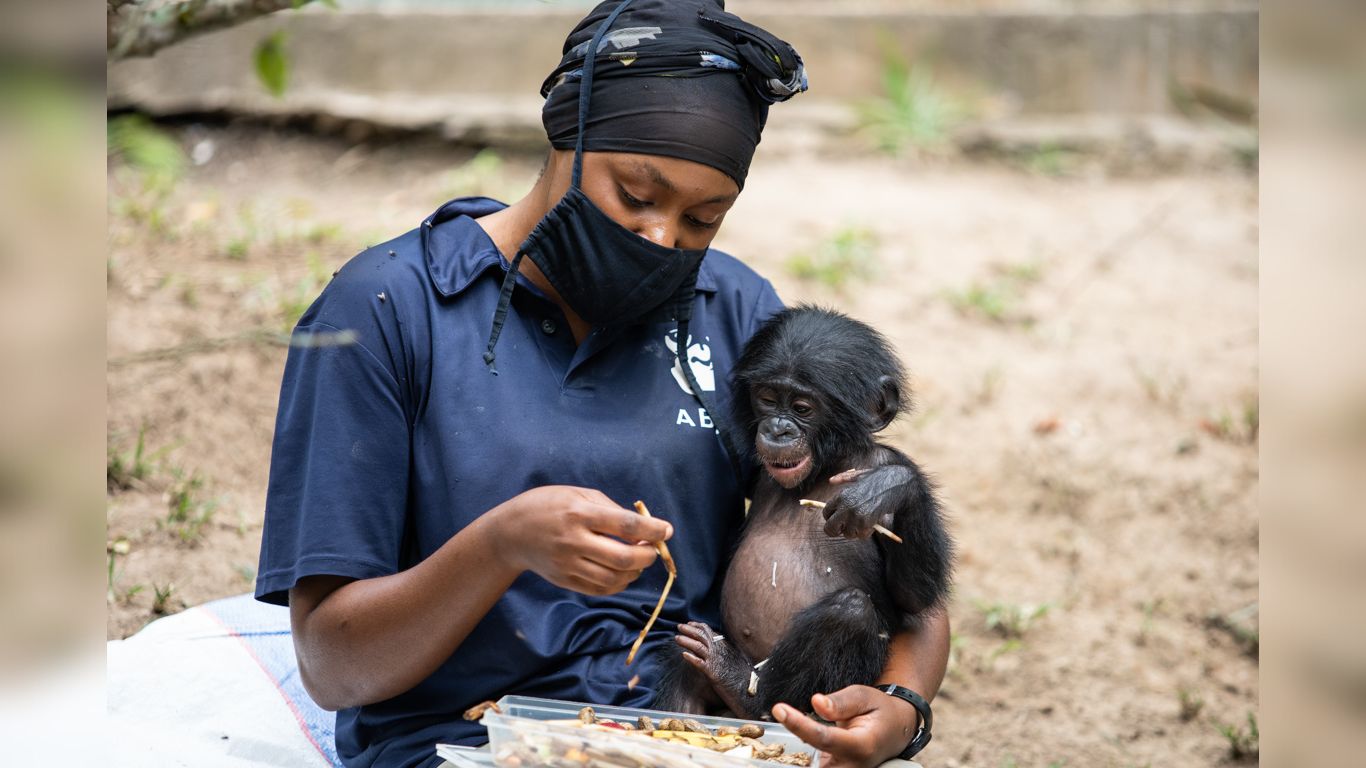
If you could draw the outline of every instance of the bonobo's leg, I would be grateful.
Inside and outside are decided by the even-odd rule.
[[[795,616],[788,631],[779,641],[768,660],[758,672],[759,682],[756,696],[746,696],[752,709],[767,717],[775,703],[784,702],[803,712],[811,712],[811,697],[817,693],[831,693],[852,684],[872,685],[884,668],[890,640],[887,620],[866,591],[856,587],[849,587],[827,595]]]
[[[763,712],[754,710],[754,697],[746,694],[752,669],[752,662],[738,648],[704,623],[697,621],[679,625],[676,641],[684,650],[683,658],[705,678],[721,701],[738,717],[754,719]]]
[[[656,697],[652,705],[654,709],[666,711],[705,715],[715,707],[719,707],[723,702],[715,692],[711,683],[704,674],[685,661],[681,652],[671,646],[667,650],[660,667],[660,675]]]

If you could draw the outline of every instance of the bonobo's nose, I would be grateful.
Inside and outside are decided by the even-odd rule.
[[[800,431],[792,421],[784,418],[768,418],[761,424],[760,433],[768,441],[774,443],[783,443],[795,441],[800,436]]]

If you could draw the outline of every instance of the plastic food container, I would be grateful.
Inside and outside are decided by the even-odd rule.
[[[518,696],[506,696],[497,702],[501,715],[489,709],[480,722],[488,728],[493,763],[502,768],[531,768],[536,765],[558,768],[694,768],[701,766],[717,768],[773,768],[780,764],[774,761],[730,755],[704,748],[666,741],[628,732],[584,727],[578,724],[578,714],[583,706],[592,706],[597,718],[634,724],[643,714],[658,723],[661,718],[676,717],[682,719],[684,715],[643,709],[603,706]],[[811,756],[810,767],[819,768],[819,754],[777,723],[755,723],[764,729],[763,744],[783,744],[784,754],[805,753]],[[699,716],[686,716],[713,730],[721,726],[739,727],[755,721]]]

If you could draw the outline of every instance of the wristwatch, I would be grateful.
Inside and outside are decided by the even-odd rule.
[[[895,684],[878,685],[877,688],[887,694],[901,699],[909,703],[916,709],[920,716],[920,725],[919,729],[904,751],[897,756],[901,759],[909,759],[918,753],[930,742],[933,716],[930,705],[924,698],[911,689]]]

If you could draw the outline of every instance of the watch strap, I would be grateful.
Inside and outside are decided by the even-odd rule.
[[[931,740],[933,719],[931,707],[925,699],[912,689],[895,684],[886,684],[875,687],[887,694],[901,699],[909,703],[916,709],[920,716],[920,726],[917,732],[905,749],[898,757],[902,759],[909,759],[921,751]]]

